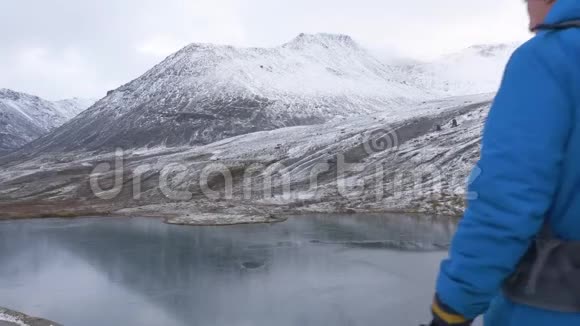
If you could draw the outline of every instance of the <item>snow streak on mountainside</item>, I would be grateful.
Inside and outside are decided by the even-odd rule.
[[[409,83],[441,96],[457,96],[495,92],[499,87],[505,66],[518,44],[500,44],[496,45],[476,45],[457,53],[447,55],[428,63],[419,63],[400,66],[401,72],[409,75]]]
[[[338,116],[355,116],[377,112],[404,110],[408,105],[428,98],[426,92],[404,83],[404,77],[396,68],[385,65],[361,48],[349,37],[344,35],[322,34],[311,35],[301,34],[290,42],[276,48],[241,48],[204,44],[192,44],[172,55],[137,79],[112,92],[94,106],[55,132],[33,144],[32,151],[95,150],[110,150],[116,147],[131,148],[161,145],[170,147],[184,145],[199,145],[241,134],[290,126],[322,123]]]
[[[0,154],[14,150],[62,125],[92,104],[91,100],[73,99],[54,102],[47,101],[38,97],[5,89],[0,89]]]

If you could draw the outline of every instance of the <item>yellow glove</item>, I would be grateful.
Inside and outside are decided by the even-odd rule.
[[[469,320],[457,313],[451,308],[441,302],[436,295],[433,302],[431,308],[433,316],[433,320],[430,326],[470,326],[473,321]]]

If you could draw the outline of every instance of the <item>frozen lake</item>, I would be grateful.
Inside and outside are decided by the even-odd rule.
[[[166,225],[159,220],[142,218],[126,219],[101,218],[69,220],[53,219],[0,222],[0,305],[68,325],[181,326],[300,326],[343,325],[380,326],[416,325],[427,322],[437,268],[454,229],[453,222],[395,215],[387,216],[317,216],[294,217],[285,222],[272,225],[246,225],[222,227],[189,227]]]

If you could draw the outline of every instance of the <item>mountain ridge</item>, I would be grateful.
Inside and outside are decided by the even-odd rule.
[[[5,88],[0,88],[0,155],[13,151],[57,128],[91,105],[92,100],[75,98],[51,102],[34,95],[24,93]]]

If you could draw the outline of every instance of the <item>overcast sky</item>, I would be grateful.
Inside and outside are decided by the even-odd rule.
[[[524,40],[529,37],[523,0],[259,0],[1,0],[0,5],[0,87],[26,92],[53,100],[75,96],[100,98],[108,91],[137,77],[171,53],[190,43],[206,42],[247,46],[275,46],[290,40],[301,32],[311,33],[324,32],[349,34],[363,45],[387,57],[391,55],[427,59],[458,50],[474,44],[511,42]]]

